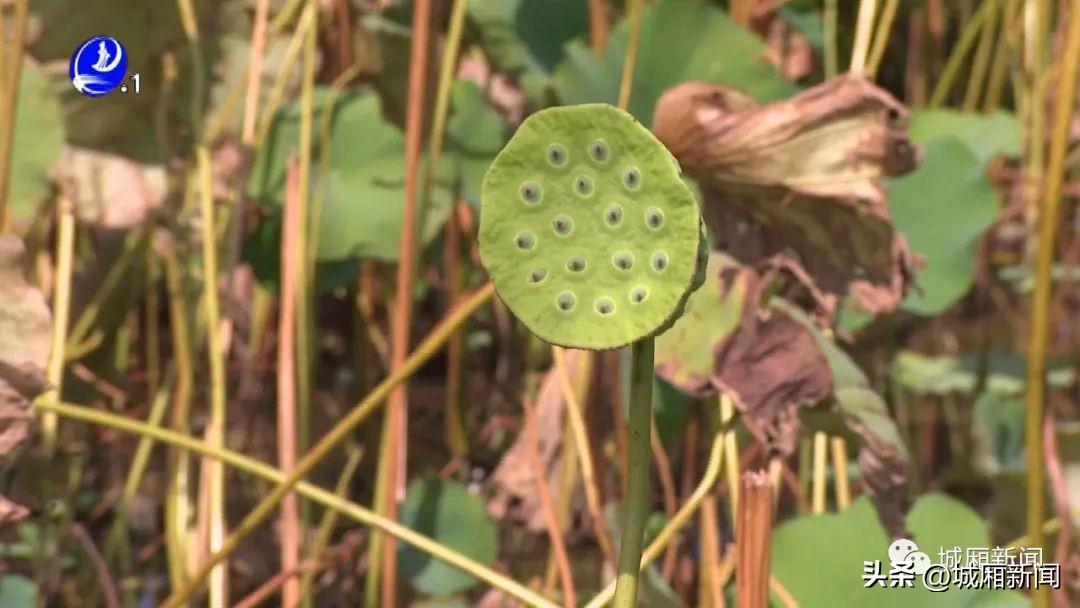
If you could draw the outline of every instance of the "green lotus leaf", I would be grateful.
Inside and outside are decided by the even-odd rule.
[[[603,349],[618,347],[661,332],[682,310],[687,296],[703,276],[701,216],[696,200],[680,176],[679,164],[656,138],[627,113],[602,103],[546,109],[528,117],[494,161],[483,181],[479,237],[481,258],[505,304],[537,335],[550,343],[576,348]]]

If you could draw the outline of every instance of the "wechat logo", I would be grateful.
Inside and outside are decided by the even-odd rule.
[[[918,550],[918,547],[914,541],[908,539],[900,538],[891,543],[888,549],[888,556],[890,560],[890,569],[906,571],[918,576],[923,575],[932,565],[929,555]]]

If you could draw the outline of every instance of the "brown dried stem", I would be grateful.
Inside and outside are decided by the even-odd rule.
[[[742,495],[736,531],[738,558],[736,570],[736,580],[739,608],[763,608],[768,606],[770,583],[769,567],[773,510],[773,488],[765,471],[751,471],[742,476]]]

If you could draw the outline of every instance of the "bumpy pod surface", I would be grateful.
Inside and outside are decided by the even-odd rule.
[[[595,349],[615,348],[655,334],[665,329],[680,312],[703,261],[700,211],[693,195],[681,178],[678,163],[665,147],[629,114],[603,103],[549,108],[527,118],[490,166],[483,182],[479,240],[481,258],[502,300],[529,329],[546,341],[568,347]]]

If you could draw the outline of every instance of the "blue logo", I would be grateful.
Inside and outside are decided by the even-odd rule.
[[[127,65],[126,51],[122,44],[114,38],[106,36],[97,36],[86,41],[76,49],[72,56],[69,68],[69,73],[73,86],[84,95],[95,98],[106,95],[118,86],[126,75]]]

